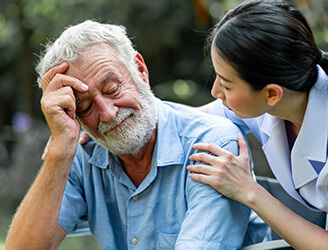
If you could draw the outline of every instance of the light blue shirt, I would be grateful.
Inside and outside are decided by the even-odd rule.
[[[223,196],[211,187],[205,184],[191,180],[188,176],[187,166],[196,163],[189,160],[189,156],[197,151],[191,146],[198,142],[214,143],[236,155],[238,154],[237,136],[241,132],[228,119],[195,113],[172,103],[157,100],[158,108],[158,134],[152,160],[151,170],[139,187],[135,186],[125,173],[117,156],[111,154],[105,149],[92,141],[83,146],[79,145],[71,170],[64,195],[58,223],[68,232],[74,229],[77,223],[87,219],[92,233],[97,239],[103,249],[174,249],[203,249],[236,249],[242,246],[246,231],[250,213],[249,208],[237,202]]]

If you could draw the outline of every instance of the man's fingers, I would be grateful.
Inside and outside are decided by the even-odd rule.
[[[88,90],[88,86],[78,79],[77,78],[66,75],[60,74],[56,74],[56,75],[48,86],[46,91],[49,92],[51,92],[59,89],[65,87],[70,87],[74,90],[82,93],[87,91]]]
[[[42,88],[44,93],[46,90],[51,91],[67,86],[71,87],[75,90],[79,92],[84,92],[88,90],[88,86],[78,79],[64,74],[65,72],[68,68],[68,64],[65,62],[50,69],[42,78]]]
[[[63,63],[54,67],[47,72],[42,78],[42,86],[41,86],[44,92],[46,90],[49,84],[56,75],[57,74],[62,74],[67,70],[68,66],[67,62]]]

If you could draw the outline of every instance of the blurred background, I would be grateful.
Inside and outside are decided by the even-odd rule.
[[[90,19],[124,25],[137,50],[142,54],[149,69],[151,86],[156,96],[162,99],[198,106],[213,100],[210,91],[214,77],[206,46],[207,35],[219,18],[229,9],[243,1],[235,0],[114,0],[1,0],[0,5],[0,249],[4,249],[5,238],[12,216],[34,179],[42,163],[41,158],[42,152],[50,134],[40,108],[41,93],[36,84],[35,67],[44,44],[58,37],[65,27]],[[328,51],[328,0],[294,0],[290,2],[303,11],[314,31],[316,40],[321,49]],[[82,239],[66,239],[59,249],[97,249],[97,244],[92,237]]]

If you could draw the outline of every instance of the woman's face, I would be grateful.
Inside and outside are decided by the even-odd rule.
[[[240,78],[238,72],[226,61],[217,53],[217,49],[212,45],[211,53],[212,61],[216,75],[216,78],[212,88],[212,95],[217,98],[221,99],[223,104],[230,110],[234,112],[237,117],[242,118],[247,118],[256,117],[265,113],[269,107],[266,101],[266,94],[265,87],[263,90],[257,91],[252,90],[251,87],[247,82]]]

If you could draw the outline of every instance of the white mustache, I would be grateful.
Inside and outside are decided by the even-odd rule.
[[[131,108],[121,108],[116,117],[114,121],[110,122],[101,122],[98,127],[98,132],[103,135],[107,133],[109,131],[113,129],[118,126],[131,115],[134,114],[134,110]]]

